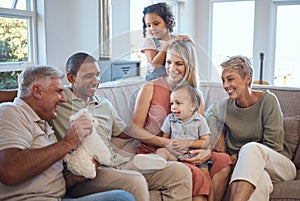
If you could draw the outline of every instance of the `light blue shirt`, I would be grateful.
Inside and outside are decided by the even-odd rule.
[[[162,126],[161,129],[165,134],[169,134],[169,138],[174,139],[199,140],[203,135],[211,134],[210,130],[204,117],[197,112],[196,112],[185,122],[181,122],[183,121],[179,120],[171,113],[166,117]]]

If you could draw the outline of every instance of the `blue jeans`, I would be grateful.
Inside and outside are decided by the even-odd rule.
[[[135,200],[134,196],[130,193],[126,191],[122,190],[111,190],[109,191],[103,192],[91,194],[89,195],[77,198],[63,198],[62,201],[135,201]]]

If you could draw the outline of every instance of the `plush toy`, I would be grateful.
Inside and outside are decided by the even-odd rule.
[[[82,116],[87,116],[91,121],[93,125],[93,129],[92,134],[84,138],[79,146],[72,152],[67,154],[63,159],[66,162],[68,170],[75,175],[83,176],[90,179],[95,178],[96,174],[96,170],[95,165],[92,160],[94,159],[98,161],[101,165],[109,165],[110,163],[111,154],[108,148],[102,139],[99,134],[96,133],[96,128],[98,124],[97,120],[89,113],[87,109],[80,109],[76,114],[71,116],[70,120],[76,119]]]

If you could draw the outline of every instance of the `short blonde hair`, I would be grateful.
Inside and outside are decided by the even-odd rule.
[[[247,57],[240,55],[236,55],[238,56],[233,56],[228,59],[221,64],[222,70],[233,70],[237,72],[241,77],[245,78],[247,76],[245,75],[250,75],[251,79],[249,86],[251,86],[252,79],[253,75],[253,70],[251,62]]]

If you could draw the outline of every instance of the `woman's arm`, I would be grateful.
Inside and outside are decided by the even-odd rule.
[[[213,151],[220,152],[225,152],[226,149],[225,144],[225,136],[223,131],[221,131],[218,137],[218,139],[216,139],[216,143],[213,147]]]
[[[272,149],[278,152],[281,152],[284,148],[284,134],[283,121],[281,108],[279,103],[278,100],[274,94],[270,95],[266,94],[264,103],[263,108],[264,106],[262,120],[263,118],[263,136],[262,143]]]
[[[198,89],[197,92],[200,99],[200,105],[198,111],[198,113],[202,115],[203,117],[204,115],[205,107],[204,98],[202,93],[201,90]]]
[[[192,140],[174,139],[172,141],[172,147],[177,150],[181,150],[196,149],[206,149],[210,147],[209,136],[210,135],[205,135],[200,138],[201,139],[196,140]]]
[[[151,82],[146,82],[142,87],[139,92],[137,96],[137,97],[133,114],[133,124],[138,127],[143,128],[145,128],[144,127],[150,106],[153,95],[153,83]]]
[[[146,144],[152,145],[160,147],[164,147],[171,142],[170,139],[157,136],[150,133],[146,130],[144,128],[148,114],[151,102],[153,95],[153,83],[151,82],[146,82],[142,87],[137,97],[135,107],[133,114],[133,126],[129,129],[132,129],[128,132],[131,133],[131,137],[132,137]]]

